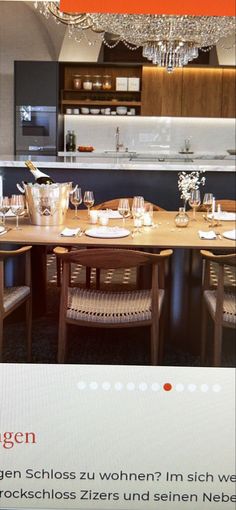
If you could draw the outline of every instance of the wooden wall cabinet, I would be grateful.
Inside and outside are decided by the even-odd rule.
[[[169,73],[164,69],[153,67],[144,66],[142,75],[141,114],[148,116],[181,116],[182,92],[182,69],[176,69],[173,73]]]
[[[236,70],[223,68],[190,68],[177,69],[171,73],[167,73],[165,69],[161,69],[157,67],[152,67],[144,66],[142,77],[141,114],[148,116],[207,117],[217,118],[224,117],[235,118],[235,98]]]
[[[221,106],[222,84],[222,69],[207,69],[185,68],[183,72],[182,109],[182,117],[221,117]]]
[[[235,118],[236,114],[236,69],[223,69],[222,72],[222,117],[229,118]]]

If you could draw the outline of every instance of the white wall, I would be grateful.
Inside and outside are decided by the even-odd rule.
[[[77,145],[90,145],[94,146],[96,150],[115,150],[115,137],[116,127],[120,127],[120,142],[130,150],[141,152],[176,153],[182,149],[186,138],[190,138],[192,150],[196,153],[214,154],[227,154],[226,149],[231,149],[235,147],[235,119],[187,118],[163,117],[147,117],[105,116],[100,114],[95,116],[91,115],[65,115],[65,134],[67,130],[74,130],[77,138]]]
[[[25,2],[8,2],[0,1],[0,153],[5,154],[13,154],[13,138],[14,134],[13,130],[14,116],[13,108],[14,102],[14,82],[13,78],[14,66],[14,60],[54,60],[58,58],[58,48],[61,48],[61,43],[65,30],[63,26],[59,28],[52,20],[49,24],[43,19],[41,20],[32,5]]]

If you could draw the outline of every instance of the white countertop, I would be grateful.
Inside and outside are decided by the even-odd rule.
[[[190,159],[193,156],[189,156],[189,160],[183,156],[177,155],[175,156],[171,155],[171,160],[159,160],[168,157],[167,155],[143,154],[139,154],[138,157],[132,153],[121,153],[107,152],[107,153],[95,151],[91,153],[60,153],[60,156],[18,156],[0,155],[0,168],[17,168],[24,167],[24,160],[31,159],[39,168],[72,169],[123,170],[162,171],[191,171],[195,170],[235,172],[235,156],[216,156],[212,160],[210,156],[194,155],[194,160]]]

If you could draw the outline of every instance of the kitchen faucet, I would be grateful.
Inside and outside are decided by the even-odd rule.
[[[116,152],[119,152],[120,148],[124,147],[124,144],[122,143],[120,143],[120,128],[118,127],[116,127],[116,132],[115,136],[116,144]]]

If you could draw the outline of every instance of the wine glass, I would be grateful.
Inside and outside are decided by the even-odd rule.
[[[125,225],[125,218],[128,218],[130,215],[130,208],[129,201],[127,198],[123,198],[119,200],[118,207],[118,211],[121,216],[122,216],[123,220],[123,225]]]
[[[90,209],[94,204],[94,195],[92,191],[85,191],[83,201],[85,206],[87,207],[88,211],[88,217],[90,213]]]
[[[2,223],[5,228],[5,217],[6,213],[10,210],[10,201],[8,197],[4,196],[3,196],[1,197],[0,198],[0,211],[2,214]]]
[[[14,230],[20,230],[22,229],[19,227],[19,216],[23,214],[21,213],[24,213],[25,204],[24,203],[24,197],[21,195],[12,195],[10,201],[10,206],[11,210],[16,217],[16,228],[15,226]]]
[[[193,213],[192,220],[195,221],[196,221],[196,210],[199,206],[201,204],[200,191],[197,189],[193,190],[192,190],[190,195],[189,202],[190,207],[193,209]]]
[[[136,228],[136,232],[141,232],[140,228],[141,224],[141,220],[143,216],[144,212],[144,198],[141,196],[136,196],[133,198],[132,207],[132,214],[134,219],[134,223]]]
[[[203,204],[206,208],[207,215],[208,217],[209,212],[212,207],[213,199],[213,194],[211,193],[205,193],[203,199]]]
[[[75,214],[74,219],[77,219],[78,217],[77,211],[78,207],[82,202],[82,193],[81,188],[77,187],[76,188],[70,195],[70,201],[75,207]]]

